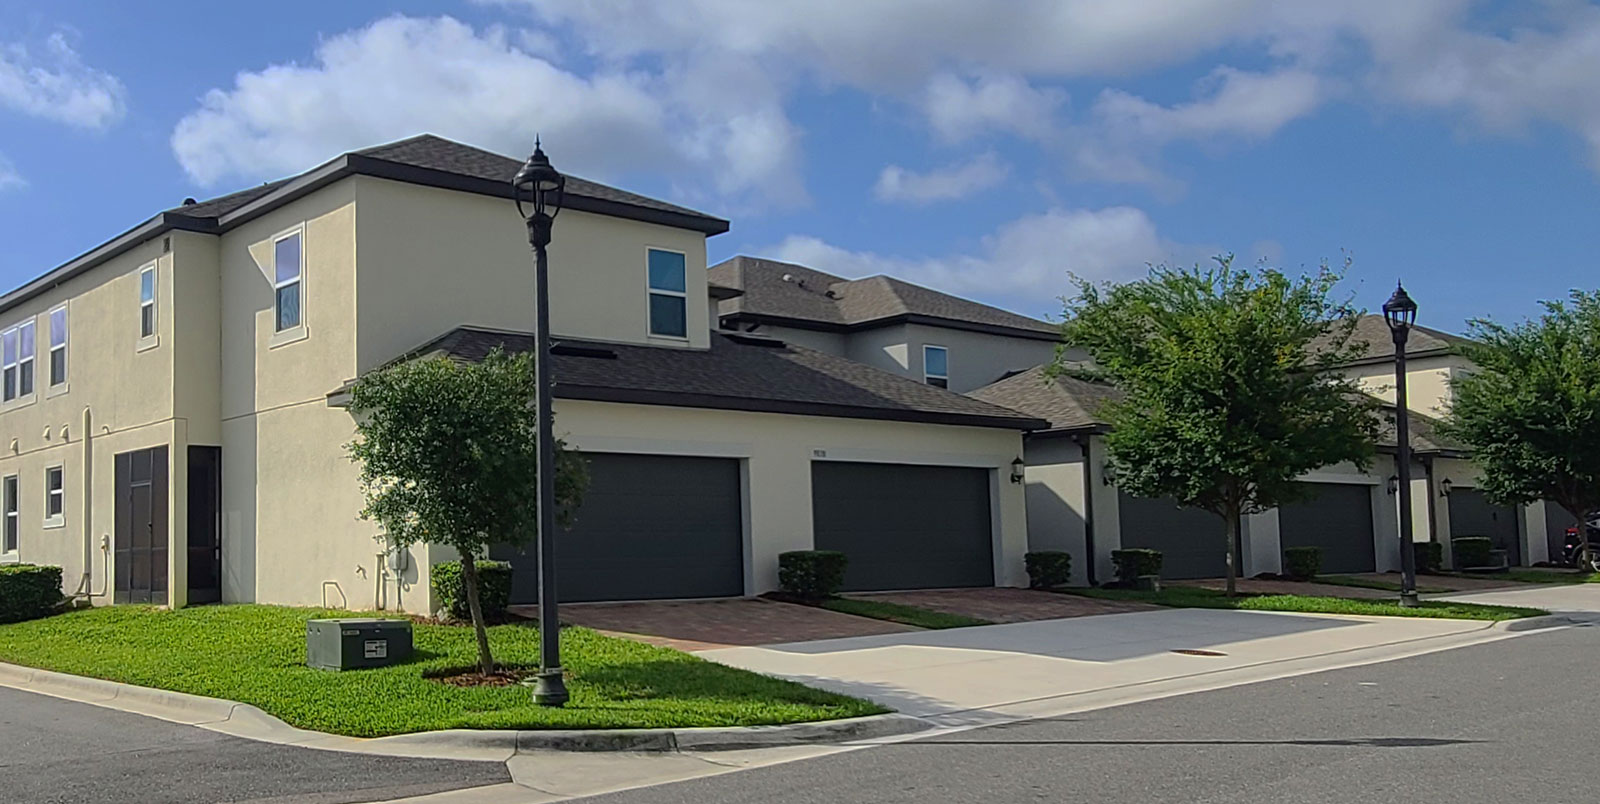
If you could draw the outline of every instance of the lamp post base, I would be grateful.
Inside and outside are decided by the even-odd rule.
[[[569,699],[569,694],[564,682],[564,672],[559,666],[540,671],[536,676],[533,694],[533,700],[537,705],[551,707],[562,707]]]
[[[1418,595],[1416,591],[1402,591],[1400,595],[1399,604],[1402,608],[1416,608],[1420,607]]]

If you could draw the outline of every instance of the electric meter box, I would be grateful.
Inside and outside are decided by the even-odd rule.
[[[316,619],[307,621],[306,632],[307,663],[309,667],[334,671],[385,666],[404,661],[411,656],[413,645],[412,626],[409,621],[371,618]]]

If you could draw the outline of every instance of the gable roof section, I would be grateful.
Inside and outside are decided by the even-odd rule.
[[[1050,426],[1047,432],[1058,433],[1104,430],[1108,425],[1097,413],[1105,402],[1121,398],[1121,393],[1110,385],[1085,380],[1063,374],[1051,379],[1045,377],[1046,366],[1038,366],[970,392],[968,396],[1048,421]]]
[[[849,360],[764,337],[721,333],[713,335],[709,351],[561,339],[553,348],[551,369],[557,398],[718,409],[1032,430],[1045,427],[1047,423],[1018,412],[930,386]],[[478,362],[499,345],[514,353],[532,349],[532,335],[462,326],[397,359],[444,357],[463,362]]]
[[[157,236],[173,230],[220,234],[351,175],[361,175],[510,199],[510,181],[522,164],[519,160],[429,134],[344,154],[301,174],[204,201],[168,209],[78,257],[0,297],[1,312]],[[714,235],[728,231],[728,221],[686,208],[568,175],[565,208],[692,230]]]
[[[1349,362],[1349,366],[1393,361],[1396,352],[1391,333],[1383,317],[1377,314],[1366,314],[1358,319],[1352,335],[1352,341],[1364,347],[1364,356]],[[1447,354],[1457,345],[1471,342],[1467,338],[1427,327],[1413,326],[1408,336],[1405,355],[1409,358],[1437,356]]]
[[[710,268],[711,281],[745,290],[741,298],[723,302],[718,315],[753,321],[835,331],[863,329],[905,322],[921,323],[1053,341],[1059,339],[1059,326],[884,275],[850,280],[796,264],[739,255]]]

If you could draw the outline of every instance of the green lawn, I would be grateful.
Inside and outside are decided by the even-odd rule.
[[[304,622],[317,617],[350,616],[349,612],[253,605],[191,607],[172,612],[136,606],[98,607],[0,627],[0,661],[248,703],[300,728],[364,737],[453,728],[502,729],[694,727],[778,724],[871,715],[888,711],[876,704],[705,661],[683,652],[605,636],[579,627],[562,629],[562,657],[569,674],[570,703],[560,710],[533,706],[529,688],[515,686],[459,688],[425,677],[474,666],[476,654],[472,628],[415,625],[416,656],[406,665],[335,673],[304,667]],[[530,626],[506,625],[490,628],[489,637],[497,662],[513,666],[537,665],[539,632]]]
[[[1314,583],[1397,592],[1401,589],[1399,582],[1382,579],[1334,575],[1330,576],[1318,576],[1313,579]],[[1424,594],[1435,593],[1446,593],[1456,589],[1418,584],[1417,591]]]
[[[941,612],[889,602],[849,598],[834,598],[820,603],[822,608],[838,612],[893,622],[928,629],[941,629],[993,624],[988,621],[962,615]]]
[[[1548,612],[1539,609],[1432,601],[1424,601],[1420,608],[1401,608],[1396,601],[1354,599],[1292,595],[1241,595],[1229,599],[1223,591],[1174,585],[1157,592],[1123,589],[1071,589],[1069,593],[1102,599],[1145,602],[1164,606],[1311,613],[1390,616],[1498,621],[1544,615]]]

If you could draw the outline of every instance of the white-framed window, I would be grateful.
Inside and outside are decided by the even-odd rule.
[[[139,278],[139,332],[141,340],[153,339],[157,333],[157,265],[153,263],[140,269]]]
[[[649,308],[649,335],[681,338],[687,337],[686,257],[683,253],[651,248],[647,256]]]
[[[3,504],[3,531],[0,531],[0,554],[15,554],[19,548],[20,523],[19,518],[19,476],[9,475],[0,480],[0,504]]]
[[[303,230],[296,230],[280,236],[274,240],[274,310],[275,332],[282,332],[300,327],[303,323],[303,305],[302,282],[304,267]]]
[[[29,320],[0,333],[0,399],[7,402],[34,394],[35,374],[35,323]]]
[[[934,345],[923,345],[923,363],[925,383],[942,388],[948,388],[948,351],[946,347]]]
[[[44,487],[45,491],[44,510],[44,526],[58,526],[64,523],[64,468],[60,465],[56,465],[45,468]]]
[[[48,316],[49,343],[48,372],[49,387],[56,388],[66,384],[68,376],[67,351],[68,341],[68,318],[66,305],[62,305],[49,311]]]

